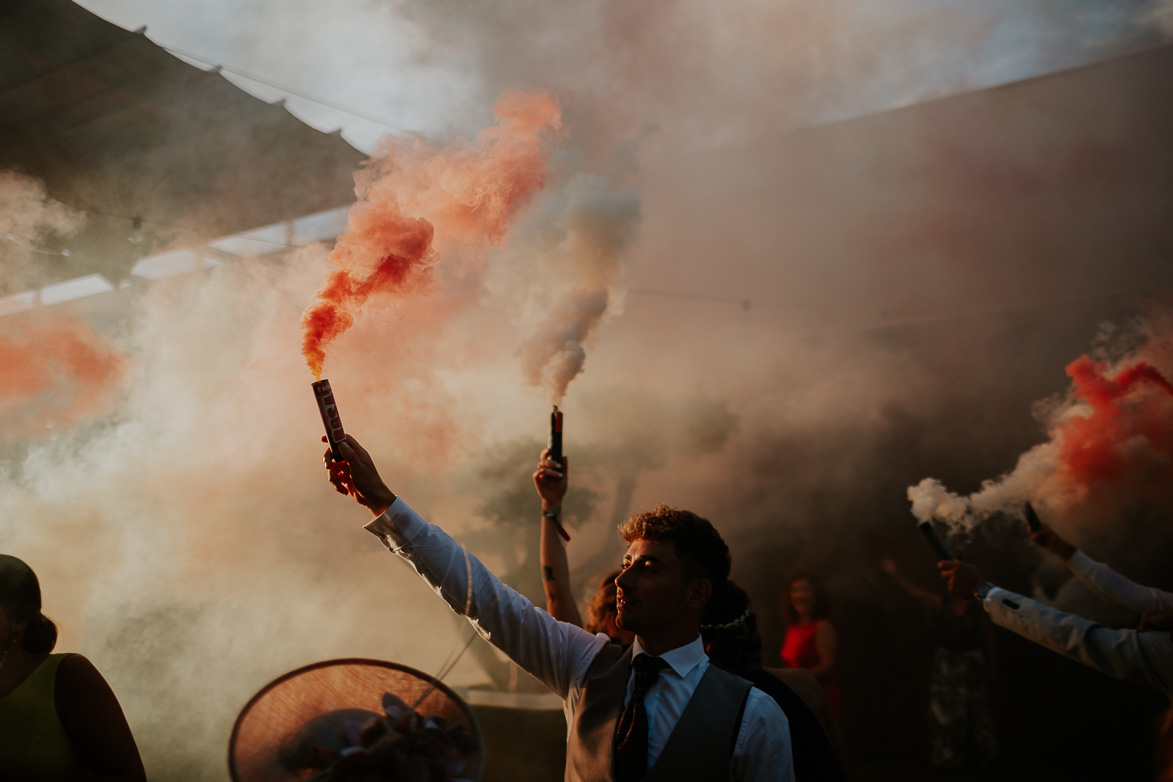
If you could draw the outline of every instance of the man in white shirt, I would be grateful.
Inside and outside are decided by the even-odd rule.
[[[1083,583],[1109,601],[1134,611],[1140,616],[1139,629],[1112,629],[1075,615],[1063,612],[990,584],[975,566],[957,561],[942,561],[937,565],[954,596],[976,596],[995,623],[1041,645],[1110,676],[1148,688],[1173,699],[1173,638],[1160,620],[1173,608],[1173,594],[1136,584],[1102,564],[1095,562],[1059,536],[1045,523],[1031,535],[1033,543],[1059,557]]]
[[[694,514],[662,507],[633,518],[624,527],[630,544],[618,580],[620,622],[637,635],[630,649],[611,644],[608,638],[556,620],[504,584],[439,528],[424,521],[384,484],[369,455],[351,436],[338,446],[344,461],[336,463],[327,449],[325,460],[331,482],[339,492],[350,494],[376,517],[364,527],[381,539],[388,549],[406,559],[454,610],[467,617],[487,640],[565,700],[569,723],[566,780],[676,780],[794,780],[787,719],[772,698],[709,663],[699,635],[700,613],[712,590],[728,576],[728,550],[710,524]]]

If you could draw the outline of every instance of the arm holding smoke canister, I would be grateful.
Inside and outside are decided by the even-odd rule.
[[[1055,652],[1117,679],[1133,683],[1173,697],[1173,641],[1168,633],[1112,629],[1075,615],[1060,611],[1028,598],[989,584],[975,566],[959,561],[941,561],[938,567],[952,594],[959,597],[979,597],[983,607],[994,623]]]
[[[581,683],[592,660],[607,640],[577,627],[556,620],[500,580],[472,555],[438,527],[423,520],[384,484],[366,450],[349,434],[338,447],[345,461],[336,463],[328,449],[323,456],[331,482],[339,492],[350,494],[376,517],[364,527],[379,538],[389,550],[408,561],[418,574],[459,614],[466,616],[483,637],[564,699]]]
[[[1040,523],[1040,530],[1031,533],[1031,541],[1039,547],[1059,557],[1080,581],[1110,602],[1140,614],[1167,612],[1173,610],[1173,594],[1157,589],[1136,584],[1105,565],[1096,562],[1061,537],[1048,524]]]
[[[556,619],[581,627],[583,622],[572,593],[564,538],[559,535],[556,524],[560,519],[561,505],[568,488],[568,457],[562,456],[561,462],[552,459],[550,448],[542,450],[539,466],[533,475],[534,484],[541,501],[541,523],[539,556],[543,586],[546,596],[547,612]]]
[[[880,561],[880,567],[886,573],[912,598],[934,612],[940,612],[943,607],[944,597],[940,594],[932,593],[918,587],[907,579],[904,575],[899,572],[896,562],[890,558],[886,558]]]

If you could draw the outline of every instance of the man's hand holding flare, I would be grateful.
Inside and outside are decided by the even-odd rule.
[[[369,454],[352,435],[347,434],[344,441],[338,444],[339,451],[343,458],[340,462],[335,460],[331,450],[327,447],[323,458],[330,482],[339,493],[350,495],[361,505],[369,509],[374,516],[379,516],[396,500],[396,496],[386,485],[381,478]]]

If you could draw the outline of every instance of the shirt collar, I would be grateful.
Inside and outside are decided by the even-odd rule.
[[[681,646],[659,655],[671,668],[678,676],[683,678],[701,662],[707,658],[702,640],[699,634],[694,641],[688,644]],[[632,644],[632,659],[641,654],[648,654],[637,637]]]

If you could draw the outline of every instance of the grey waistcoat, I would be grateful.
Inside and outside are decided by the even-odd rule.
[[[645,778],[646,782],[686,780],[728,782],[731,757],[751,683],[710,664],[655,763]],[[610,644],[601,649],[589,668],[567,749],[565,782],[610,782],[613,778],[613,736],[621,713],[632,666],[632,649]]]

